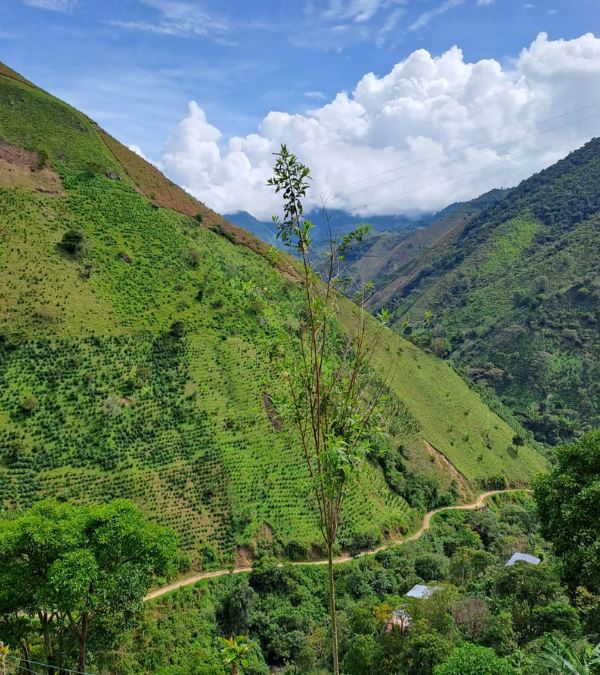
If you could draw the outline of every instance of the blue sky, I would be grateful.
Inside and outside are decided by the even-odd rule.
[[[243,137],[256,131],[271,110],[311,116],[309,111],[333,101],[338,92],[352,91],[367,72],[383,77],[417,50],[425,49],[435,58],[456,44],[461,48],[464,62],[473,63],[492,58],[509,71],[519,53],[533,42],[541,31],[547,33],[549,41],[571,40],[598,28],[600,11],[597,0],[539,0],[529,3],[518,0],[363,0],[279,1],[267,0],[218,2],[187,0],[0,0],[0,59],[46,89],[86,112],[120,140],[140,147],[147,156],[160,163],[167,142],[186,115],[189,101],[195,101],[210,124],[219,129],[217,144],[222,147],[232,135]]]
[[[2,59],[40,85],[86,111],[123,141],[138,145],[154,157],[185,110],[188,100],[195,99],[226,135],[250,133],[269,110],[304,111],[319,102],[319,94],[331,99],[337,91],[351,89],[365,72],[384,73],[413,50],[423,47],[436,55],[457,44],[471,62],[482,58],[511,59],[542,30],[552,37],[572,38],[600,26],[600,8],[597,0],[544,0],[529,4],[519,0],[498,0],[489,4],[477,4],[476,0],[448,4],[437,0],[411,0],[407,3],[385,2],[316,2],[232,0],[228,2],[145,2],[138,0],[82,0],[78,2],[5,0],[0,11],[0,40]],[[169,9],[180,4],[192,7],[187,20],[169,18]],[[386,33],[381,30],[403,10],[394,28]],[[413,26],[420,16],[423,26]],[[427,23],[427,12],[436,12]]]

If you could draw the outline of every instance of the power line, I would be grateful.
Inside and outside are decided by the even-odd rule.
[[[509,146],[535,137],[541,135],[580,123],[599,116],[600,110],[592,115],[557,126],[507,142],[486,147],[475,153],[468,158],[477,156],[496,149]],[[463,160],[462,156],[442,163],[434,167],[427,167],[417,172],[413,172],[389,180],[364,187],[353,191],[352,195],[362,192],[373,189],[396,182],[400,180],[424,173],[434,168],[444,167]]]
[[[436,155],[431,156],[415,162],[410,162],[392,169],[360,179],[332,187],[330,191],[340,190],[346,187],[370,180],[406,168],[424,163],[447,155],[465,150],[480,144],[485,141],[476,141],[472,143],[463,145],[448,151],[444,151]],[[554,116],[543,119],[529,125],[515,128],[513,131],[507,132],[490,137],[487,141],[501,138],[507,135],[538,126],[538,125],[588,109],[600,105],[600,101]]]
[[[8,654],[7,658],[15,660],[21,662],[25,660],[27,663],[42,667],[48,669],[48,668],[60,671],[74,675],[94,675],[89,671],[83,672],[75,669],[71,669],[65,668],[55,665],[40,662],[30,659],[23,659],[19,657]],[[23,666],[18,665],[19,668],[23,668]]]
[[[15,666],[18,670],[22,670],[26,672],[31,673],[34,675],[42,675],[42,673],[37,673],[37,671],[35,671],[29,668],[27,668],[19,663]],[[21,658],[17,660],[21,661]],[[8,657],[11,658],[16,658],[14,657]]]
[[[19,670],[24,671],[30,673],[34,675],[43,675],[43,674],[25,667],[21,665],[17,665],[16,667],[18,671]]]
[[[364,209],[374,204],[393,199],[441,184],[490,168],[516,160],[520,159],[568,144],[578,141],[584,138],[588,138],[588,134],[560,143],[542,148],[528,153],[496,162],[491,163],[463,173],[438,181],[417,187],[413,189],[402,192],[365,203],[354,208],[355,210]]]

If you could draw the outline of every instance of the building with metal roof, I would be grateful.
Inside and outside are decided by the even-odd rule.
[[[419,584],[415,584],[406,594],[406,596],[415,598],[424,599],[429,598],[435,592],[442,588],[438,586],[430,586]]]
[[[515,552],[505,564],[505,566],[511,566],[518,562],[523,562],[534,565],[538,565],[541,561],[541,559],[535,556],[519,552]]]

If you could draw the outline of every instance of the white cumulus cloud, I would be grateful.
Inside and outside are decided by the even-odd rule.
[[[145,160],[148,161],[148,159],[141,148],[138,145],[132,144],[128,146],[129,151],[130,150]]]
[[[203,110],[194,102],[166,145],[160,163],[167,174],[217,211],[228,213],[244,209],[263,219],[278,211],[278,200],[265,185],[273,167],[273,154],[283,142],[312,168],[313,182],[306,206],[319,206],[324,198],[329,208],[341,208],[361,215],[420,212],[439,209],[454,201],[468,199],[494,187],[509,186],[552,163],[598,133],[600,115],[600,75],[600,40],[590,33],[572,40],[550,40],[542,33],[506,67],[491,58],[469,64],[457,46],[436,57],[423,49],[415,51],[381,77],[370,72],[362,77],[351,93],[339,92],[334,99],[304,115],[272,110],[264,117],[255,134],[224,139],[219,129],[208,121]]]

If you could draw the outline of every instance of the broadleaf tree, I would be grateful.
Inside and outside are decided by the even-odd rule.
[[[552,543],[555,552],[560,561],[563,577],[573,591],[580,585],[595,593],[600,592],[600,529],[598,517],[600,510],[600,429],[588,433],[576,442],[559,447],[556,451],[556,462],[551,471],[538,477],[534,485],[534,493],[543,536]]]
[[[137,507],[123,499],[99,506],[78,506],[49,499],[40,502],[19,516],[0,520],[0,638],[5,637],[9,644],[16,639],[25,663],[30,657],[30,643],[38,631],[43,647],[43,656],[51,675],[59,665],[67,665],[69,654],[58,653],[56,646],[74,644],[78,671],[85,672],[90,632],[96,624],[115,625],[139,610],[154,575],[169,575],[174,572],[177,558],[177,543],[175,535],[169,530],[147,520]]]

